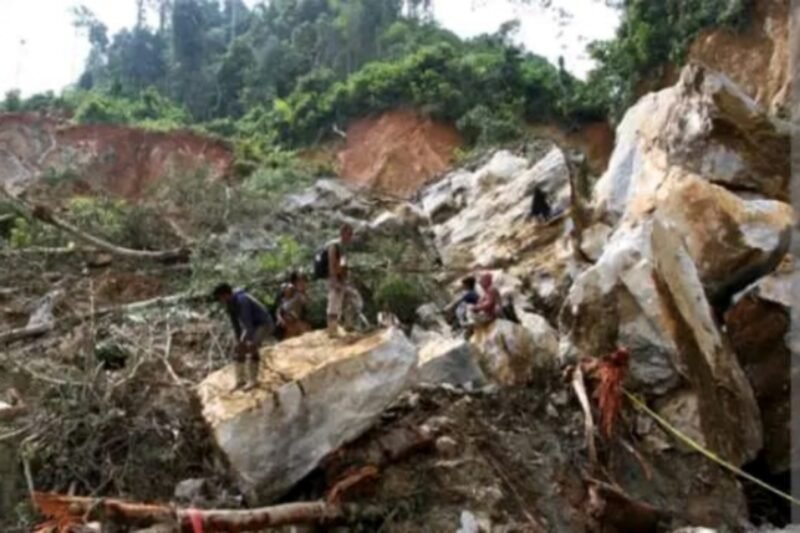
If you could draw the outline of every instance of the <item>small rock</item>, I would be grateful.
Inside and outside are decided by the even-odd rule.
[[[551,395],[550,400],[554,406],[566,406],[569,400],[569,397],[566,390],[561,390]]]
[[[101,268],[109,266],[113,263],[113,256],[110,254],[97,254],[88,259],[86,265],[90,268]]]
[[[436,448],[437,452],[444,456],[449,457],[455,457],[458,453],[458,443],[452,438],[448,436],[442,436],[437,439],[435,443]]]
[[[434,433],[440,433],[444,430],[453,426],[453,420],[447,417],[443,416],[437,416],[431,418],[427,420],[425,425],[429,427]]]
[[[203,478],[192,478],[181,481],[177,484],[174,491],[174,496],[177,501],[182,502],[195,502],[204,498],[206,491],[206,480]]]
[[[546,407],[546,412],[549,418],[558,418],[559,414],[557,410],[553,404],[549,403],[548,403]]]
[[[460,530],[459,528],[458,533],[480,533],[480,528],[477,519],[474,514],[467,510],[463,510],[460,517],[461,525]]]

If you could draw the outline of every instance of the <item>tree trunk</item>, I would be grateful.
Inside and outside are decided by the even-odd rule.
[[[142,504],[113,499],[99,499],[37,492],[32,495],[41,513],[62,523],[81,524],[87,521],[97,520],[103,523],[131,526],[141,529],[173,524],[177,531],[191,532],[196,531],[194,524],[202,525],[202,530],[209,532],[245,532],[292,525],[322,524],[360,515],[359,508],[351,506],[346,508],[338,504],[321,501],[284,504],[248,510],[210,510],[176,509],[170,506]]]
[[[31,206],[11,194],[0,186],[0,191],[12,204],[14,208],[24,215],[55,227],[83,242],[118,256],[139,259],[146,259],[167,262],[188,260],[189,251],[183,248],[163,251],[154,251],[136,250],[118,246],[83,231],[53,214],[51,210],[43,206]]]

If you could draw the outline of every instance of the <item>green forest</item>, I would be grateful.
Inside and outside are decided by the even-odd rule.
[[[617,5],[623,18],[615,39],[589,45],[597,66],[584,82],[569,75],[562,60],[557,66],[515,44],[519,23],[510,20],[496,32],[465,40],[438,25],[432,16],[432,0],[270,0],[250,9],[240,0],[134,0],[138,15],[134,25],[111,36],[103,21],[82,5],[73,9],[73,20],[92,46],[81,78],[61,94],[39,94],[23,100],[16,91],[7,94],[1,108],[6,111],[57,109],[68,113],[75,122],[133,124],[161,130],[190,127],[235,141],[241,170],[250,172],[279,152],[320,142],[353,119],[396,107],[412,107],[426,114],[455,124],[470,145],[501,143],[519,138],[526,122],[553,123],[568,127],[607,117],[616,121],[637,96],[637,87],[669,63],[680,63],[693,38],[705,27],[722,25],[737,27],[747,20],[748,0],[625,0]]]

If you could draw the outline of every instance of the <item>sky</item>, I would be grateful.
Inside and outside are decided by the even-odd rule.
[[[123,27],[132,25],[135,19],[135,2],[131,0],[0,0],[0,99],[9,89],[20,88],[25,96],[48,90],[58,92],[78,78],[88,52],[88,40],[73,29],[70,7],[79,4],[86,5],[108,26],[111,34]],[[565,57],[567,69],[582,77],[592,65],[585,53],[585,45],[592,40],[611,38],[618,22],[617,14],[598,0],[552,0],[553,9],[547,11],[531,6],[522,6],[507,0],[434,0],[434,16],[445,27],[464,37],[495,31],[503,23],[518,17],[522,23],[519,39],[526,48],[555,62],[561,54]],[[560,23],[565,20],[557,15],[562,9],[571,15],[566,26]]]

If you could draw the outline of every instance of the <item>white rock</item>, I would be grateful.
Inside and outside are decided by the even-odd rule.
[[[453,457],[457,455],[459,450],[458,443],[452,437],[446,436],[442,436],[436,439],[435,446],[438,453],[446,457]]]
[[[193,478],[181,481],[175,486],[174,495],[176,500],[183,503],[190,503],[197,502],[205,497],[205,492],[207,488],[207,483],[205,479],[201,478]]]
[[[249,392],[230,393],[234,380],[232,366],[209,375],[197,388],[204,414],[218,446],[229,462],[244,494],[255,501],[266,502],[280,496],[313,469],[327,454],[359,436],[376,422],[381,414],[413,382],[417,363],[417,350],[399,329],[379,332],[356,341],[330,340],[324,332],[313,332],[264,350],[259,388]]]
[[[562,236],[562,227],[557,223],[539,229],[529,219],[531,191],[538,184],[548,191],[557,209],[565,208],[569,201],[568,172],[562,152],[554,148],[541,160],[527,171],[527,161],[512,156],[506,152],[497,152],[490,163],[469,177],[459,173],[457,178],[460,184],[456,186],[456,177],[451,183],[451,191],[466,190],[466,205],[443,223],[434,226],[435,243],[446,266],[453,268],[491,268],[496,265],[520,263],[521,254],[534,255],[547,253],[546,246]],[[422,202],[424,207],[427,197],[423,193]]]
[[[609,238],[613,231],[611,227],[602,223],[591,225],[581,236],[581,250],[586,257],[592,261],[597,261],[602,254],[603,249],[608,242]]]
[[[726,78],[696,65],[685,67],[678,85],[645,96],[627,112],[617,131],[617,143],[607,170],[595,187],[594,196],[598,212],[607,222],[615,223],[623,217],[637,217],[656,206],[655,198],[663,183],[677,166],[684,173],[701,176],[706,181],[721,184],[736,191],[751,190],[769,198],[788,201],[789,168],[788,164],[789,140],[750,99]]]
[[[478,356],[479,366],[488,377],[502,385],[514,385],[523,384],[530,380],[536,371],[547,371],[555,365],[555,353],[551,352],[549,346],[537,344],[533,334],[527,328],[509,321],[499,319],[484,327],[476,328],[470,340],[478,349]]]
[[[760,418],[751,387],[736,359],[717,327],[696,267],[675,229],[654,219],[632,227],[622,226],[615,234],[598,262],[578,278],[571,289],[561,317],[563,356],[589,355],[602,356],[621,344],[631,350],[631,372],[633,384],[653,393],[663,394],[678,386],[681,376],[688,379],[702,400],[699,405],[704,439],[716,450],[738,464],[752,457],[761,447]],[[726,413],[737,412],[735,423]]]
[[[463,339],[456,339],[435,335],[428,338],[419,351],[419,378],[420,382],[435,384],[444,383],[455,385],[462,385],[470,383],[476,386],[482,385],[486,379],[476,361],[476,354],[471,344]]]

